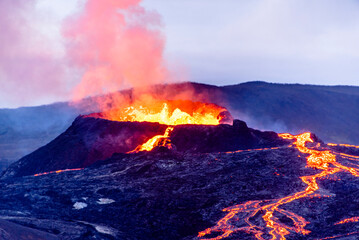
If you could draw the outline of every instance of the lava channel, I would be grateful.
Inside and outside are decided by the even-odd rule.
[[[342,165],[336,161],[336,156],[329,150],[320,151],[306,147],[306,143],[314,141],[311,138],[311,133],[307,132],[299,135],[293,135],[286,133],[278,135],[284,139],[289,139],[294,140],[293,146],[302,153],[309,154],[307,158],[307,167],[322,170],[320,173],[308,176],[302,176],[301,179],[307,186],[305,190],[293,194],[279,199],[251,201],[223,209],[223,211],[228,212],[226,216],[217,222],[215,226],[199,232],[198,237],[202,239],[211,240],[219,240],[228,237],[234,232],[243,231],[247,233],[252,234],[258,239],[265,240],[264,235],[268,233],[272,240],[278,239],[285,240],[287,234],[288,236],[292,231],[306,236],[310,231],[304,228],[309,222],[302,217],[292,212],[280,208],[280,206],[305,197],[317,197],[321,195],[315,193],[319,188],[316,180],[336,173],[342,171],[348,172],[354,176],[359,178],[359,168],[353,168]],[[262,217],[266,224],[265,228],[250,221],[250,219],[258,213],[265,213]],[[283,224],[278,218],[274,216],[274,212],[280,213],[291,219],[295,225],[291,226]],[[239,221],[244,222],[246,226],[238,227],[233,224]],[[220,233],[220,236],[206,238],[207,235]],[[355,219],[349,219],[347,222],[357,220]],[[240,214],[245,217],[239,217]],[[344,223],[344,221],[337,224]]]

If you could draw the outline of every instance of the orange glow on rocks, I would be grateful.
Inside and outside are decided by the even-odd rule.
[[[340,221],[334,224],[336,225],[348,223],[357,222],[359,221],[359,217],[351,217],[353,218],[348,218]]]
[[[79,171],[83,169],[84,168],[77,168],[73,169],[69,169],[59,170],[54,171],[46,172],[35,174],[33,175],[35,176],[39,176],[51,174],[55,173],[59,173],[71,171]]]
[[[188,124],[199,125],[217,125],[223,123],[232,123],[232,118],[229,112],[224,108],[217,105],[198,102],[179,100],[165,101],[153,100],[151,97],[149,101],[137,101],[129,106],[113,108],[103,112],[90,114],[85,117],[101,118],[113,121],[126,122],[154,122],[166,125],[168,126],[164,134],[162,135],[156,135],[129,153],[152,150],[155,146],[164,146],[168,148],[171,148],[169,137],[175,126]]]
[[[131,153],[134,152],[147,151],[151,151],[154,147],[158,146],[162,146],[166,147],[171,148],[170,141],[168,138],[170,134],[173,130],[173,127],[168,127],[163,135],[159,135],[155,136],[147,141],[147,142],[139,146],[133,151],[129,152]]]
[[[359,146],[347,144],[339,144],[329,143],[326,145],[333,146],[340,146],[344,147],[355,148],[359,149]]]
[[[149,103],[143,102],[138,102],[126,107],[119,108],[115,108],[96,114],[90,114],[89,117],[95,117],[107,119],[112,121],[131,122],[157,122],[161,124],[170,125],[196,124],[203,125],[217,125],[225,121],[227,110],[214,104],[207,104],[198,102],[184,101],[150,101]],[[230,117],[227,122],[232,120]]]
[[[294,147],[302,153],[307,154],[307,167],[322,170],[321,172],[314,175],[306,176],[302,176],[301,179],[307,186],[305,190],[301,191],[279,199],[251,201],[223,209],[224,212],[229,212],[225,217],[218,221],[216,225],[203,231],[199,232],[198,237],[202,239],[213,240],[218,240],[223,239],[229,236],[234,232],[243,231],[247,233],[252,234],[258,239],[262,240],[269,239],[276,239],[285,240],[287,235],[293,232],[305,235],[311,233],[304,228],[309,222],[302,217],[292,212],[280,208],[281,206],[301,198],[310,197],[325,197],[314,193],[320,188],[317,182],[317,180],[334,174],[341,171],[350,173],[354,176],[359,177],[359,169],[344,166],[336,161],[336,155],[329,150],[318,150],[307,147],[307,143],[312,143],[311,133],[304,133],[296,136],[286,133],[278,135],[284,139],[294,140],[293,145],[288,147]],[[265,227],[259,225],[251,222],[250,218],[258,214],[262,214],[262,218],[265,223]],[[289,226],[281,222],[276,216],[276,214],[281,214],[289,218],[294,222],[293,226]],[[358,221],[359,218],[346,219],[336,224]],[[237,227],[235,223],[239,221],[247,226]],[[220,234],[219,236],[206,238],[209,234]]]
[[[176,125],[185,125],[189,124],[194,125],[218,125],[223,123],[232,124],[233,120],[232,117],[226,108],[218,106],[219,105],[199,102],[194,102],[187,100],[155,100],[152,96],[138,100],[136,100],[132,103],[121,107],[117,103],[109,109],[99,113],[95,113],[84,116],[89,117],[106,119],[111,121],[126,122],[154,122],[169,126],[162,135],[157,135],[153,137],[129,152],[132,153],[142,151],[149,151],[158,146],[164,146],[168,148],[172,147],[168,138]]]

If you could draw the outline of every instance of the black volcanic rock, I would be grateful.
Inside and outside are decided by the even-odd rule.
[[[139,145],[156,135],[161,134],[165,131],[166,126],[155,123],[121,122],[115,122],[102,119],[83,117],[79,116],[67,130],[48,144],[14,163],[4,172],[3,177],[21,176],[63,169],[81,168],[88,166],[97,161],[106,159],[114,153],[124,153],[133,150]]]
[[[223,215],[222,209],[231,205],[253,199],[267,199],[282,197],[305,187],[299,178],[299,174],[304,174],[312,170],[304,168],[305,160],[296,157],[297,152],[285,147],[283,149],[233,153],[208,153],[202,154],[145,152],[137,154],[122,154],[116,155],[99,165],[75,172],[67,172],[34,177],[12,178],[0,181],[0,215],[11,216],[15,223],[53,233],[64,239],[98,239],[161,240],[190,238],[194,239],[198,232],[215,224]],[[102,234],[95,230],[93,226],[103,226],[110,230],[108,234]],[[74,206],[76,202],[86,203],[86,207],[76,210]],[[108,204],[98,204],[100,198],[114,200]],[[298,165],[304,167],[297,172]],[[274,174],[280,169],[280,176]]]
[[[63,240],[83,239],[170,240],[181,240],[197,239],[198,232],[213,226],[227,214],[221,209],[254,200],[278,199],[303,190],[307,187],[299,177],[315,174],[320,171],[306,167],[306,157],[293,147],[284,146],[277,149],[254,150],[226,153],[155,152],[143,152],[135,154],[115,154],[110,158],[80,171],[46,175],[37,177],[32,176],[4,179],[0,181],[0,215],[14,223],[54,235]],[[318,196],[300,199],[281,206],[285,210],[293,212],[305,218],[309,223],[305,228],[312,232],[304,236],[293,231],[285,238],[290,239],[320,239],[352,233],[349,238],[336,239],[358,239],[357,223],[334,225],[339,221],[348,217],[359,216],[358,202],[359,196],[359,179],[345,172],[338,172],[339,181],[334,178],[317,179],[322,197]],[[252,240],[254,236],[244,232],[238,232],[228,236],[227,240]],[[259,214],[250,219],[262,227],[266,227],[262,220],[263,214]],[[281,222],[291,225],[291,219],[278,216]]]
[[[81,168],[86,167],[98,161],[108,158],[115,153],[126,153],[133,150],[139,145],[144,143],[149,139],[156,135],[163,135],[167,126],[156,123],[140,122],[119,122],[85,116],[79,116],[65,132],[48,144],[14,163],[4,172],[2,178],[31,175],[39,173],[65,169]],[[216,125],[181,125],[175,126],[173,131],[170,135],[170,139],[176,150],[180,152],[219,152],[232,151],[265,147],[272,147],[285,145],[289,142],[278,137],[276,133],[272,132],[262,132],[248,128],[245,122],[239,120],[235,120],[233,125],[224,124]]]
[[[34,229],[22,226],[8,221],[0,220],[0,240],[28,240],[32,239],[41,240],[59,240],[59,238],[55,235],[44,232]]]
[[[233,125],[228,125],[224,124],[213,126],[189,125],[183,125],[175,127],[170,137],[171,141],[176,147],[177,151],[204,152],[221,152],[268,147],[273,147],[287,144],[288,142],[279,137],[275,132],[263,132],[248,128],[244,122],[240,121],[245,124],[238,124],[240,120],[235,120]]]

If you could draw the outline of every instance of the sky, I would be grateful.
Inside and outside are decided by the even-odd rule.
[[[359,85],[357,64],[359,59],[359,1],[341,0],[233,0],[216,1],[200,0],[193,1],[187,0],[177,1],[147,0],[144,4],[155,9],[161,13],[165,25],[169,55],[182,61],[189,69],[191,78],[198,81],[221,85],[230,84],[246,81],[260,80],[283,83],[300,83],[334,85],[338,84]]]
[[[144,0],[139,3],[146,11],[145,16],[155,15],[161,22],[155,24],[164,42],[163,59],[170,73],[169,81],[193,81],[217,85],[225,85],[258,80],[279,83],[293,83],[331,85],[359,85],[359,44],[359,1],[354,0],[180,0]],[[84,72],[70,67],[67,57],[68,49],[62,34],[63,22],[80,10],[86,0],[2,0],[0,4],[0,30],[4,33],[0,38],[0,107],[29,106],[71,99],[71,92],[80,82]],[[122,87],[131,87],[130,83]],[[152,31],[151,26],[145,26]]]

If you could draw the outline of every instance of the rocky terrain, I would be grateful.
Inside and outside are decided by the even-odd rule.
[[[299,154],[297,150],[291,147],[284,146],[277,149],[257,150],[223,153],[182,153],[159,150],[147,153],[129,154],[116,154],[110,158],[80,171],[57,173],[37,177],[33,176],[5,179],[0,182],[0,210],[1,218],[16,224],[41,231],[60,239],[197,239],[198,232],[214,225],[226,214],[220,210],[226,207],[252,200],[274,199],[283,197],[306,188],[299,176],[314,174],[314,170],[307,168],[305,156]],[[345,173],[340,173],[336,177],[324,179],[319,181],[322,197],[305,198],[288,204],[283,207],[302,216],[310,223],[305,228],[312,232],[308,235],[303,236],[294,232],[289,235],[287,239],[314,239],[334,236],[358,231],[358,225],[354,223],[342,225],[333,225],[338,221],[345,218],[359,215],[358,201],[359,197],[359,179]],[[243,232],[237,232],[226,239],[255,239],[253,235]],[[291,224],[290,219],[282,217],[284,223]],[[337,238],[340,239],[355,239],[359,234],[353,234],[351,238]],[[254,217],[253,221],[261,221],[261,215]],[[4,225],[0,221],[0,229]]]
[[[10,166],[3,174],[3,178],[29,175],[62,169],[82,168],[91,165],[97,161],[104,160],[110,157],[115,153],[126,153],[134,149],[139,145],[144,143],[154,136],[163,134],[168,126],[159,123],[137,122],[120,122],[86,116],[79,116],[67,130],[45,146],[24,157]],[[178,152],[190,152],[194,153],[211,152],[223,152],[236,150],[278,146],[288,143],[280,138],[273,132],[263,132],[249,128],[244,121],[236,120],[233,125],[223,124],[215,126],[203,125],[181,125],[175,126],[169,138]]]
[[[105,154],[99,155],[104,143],[111,137],[122,143],[116,136],[124,136],[122,130],[137,132],[142,127],[148,131],[142,141],[159,132],[163,133],[165,126],[149,123],[118,123],[100,119],[79,117],[75,120],[71,127],[52,142],[26,157],[7,171],[15,174],[5,174],[0,182],[0,239],[26,239],[30,236],[36,239],[180,239],[208,239],[220,236],[223,232],[214,232],[199,238],[198,233],[214,226],[228,214],[222,209],[258,200],[269,203],[304,190],[309,186],[302,181],[301,177],[320,173],[321,169],[307,168],[307,154],[300,151],[292,144],[292,140],[281,139],[274,132],[262,132],[248,128],[243,121],[235,121],[233,125],[204,126],[180,126],[173,131],[172,142],[176,147],[171,149],[158,147],[150,152],[124,153],[129,149],[119,144],[119,148]],[[290,229],[285,239],[358,239],[359,226],[355,219],[359,214],[358,202],[359,196],[359,178],[343,170],[317,179],[319,188],[315,193],[280,206],[282,212],[287,213],[274,212],[278,222],[290,228],[296,224],[289,216],[300,216],[307,222],[305,235]],[[313,134],[313,142],[308,147],[322,151],[326,150],[336,154],[337,162],[346,166],[355,166],[359,158],[359,149],[345,146],[327,146]],[[49,171],[55,166],[64,169],[71,166],[66,165],[72,154],[71,161],[87,166],[80,170],[47,174],[38,176],[26,176],[40,170],[43,165]],[[270,229],[264,220],[264,212],[260,211],[248,219],[257,229],[261,229],[263,239],[271,239]],[[252,231],[235,231],[224,239],[257,239]],[[242,227],[246,225],[239,213],[237,217],[230,220],[231,226]],[[338,224],[341,221],[349,218],[354,220]],[[70,150],[79,146],[83,151]],[[61,155],[57,158],[53,158],[57,154]]]

